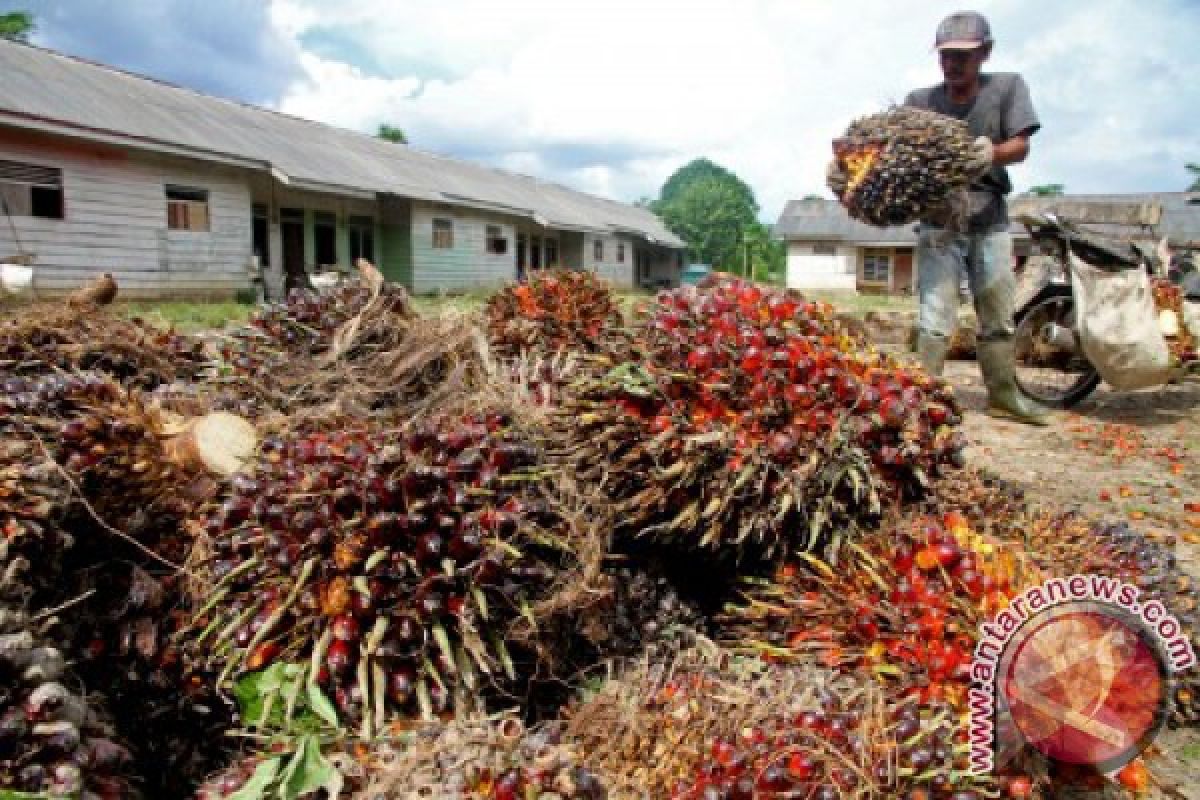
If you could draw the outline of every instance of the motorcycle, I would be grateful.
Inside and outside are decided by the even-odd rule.
[[[1126,270],[1144,270],[1157,307],[1152,311],[1142,305],[1127,310],[1135,314],[1156,314],[1158,327],[1170,353],[1170,365],[1161,382],[1168,383],[1200,374],[1195,342],[1200,339],[1200,274],[1191,258],[1182,259],[1168,270],[1152,250],[1130,240],[1095,235],[1049,213],[1021,216],[1020,221],[1030,232],[1034,250],[1018,275],[1015,322],[1017,381],[1023,392],[1051,408],[1072,408],[1094,392],[1104,379],[1101,372],[1106,372],[1112,384],[1123,385],[1113,363],[1099,366],[1088,357],[1078,292],[1080,270],[1093,268],[1114,273]]]

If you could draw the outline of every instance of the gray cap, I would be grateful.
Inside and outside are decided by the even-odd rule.
[[[986,18],[978,12],[966,11],[952,14],[944,19],[938,26],[935,39],[935,47],[940,50],[945,49],[973,49],[992,43],[991,30]]]

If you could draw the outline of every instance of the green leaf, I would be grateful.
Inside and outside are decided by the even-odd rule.
[[[229,800],[263,800],[267,797],[266,792],[273,784],[279,772],[282,757],[277,756],[260,763],[251,777],[237,792],[229,796]]]
[[[41,793],[29,793],[5,789],[0,789],[0,800],[62,800],[62,798],[53,798],[49,795]],[[76,797],[76,795],[71,795],[70,798]]]
[[[257,721],[261,718],[269,696],[279,693],[285,682],[285,663],[276,663],[264,670],[246,675],[235,683],[234,692],[242,719],[250,721]],[[272,721],[277,711],[281,720],[283,711],[282,707],[272,709]]]
[[[296,751],[284,772],[280,794],[281,800],[297,800],[323,787],[331,798],[336,798],[342,789],[343,777],[321,751],[318,737],[311,735],[302,738]]]
[[[315,681],[310,681],[307,685],[307,700],[309,708],[318,716],[334,728],[338,728],[339,722],[336,710],[332,702],[322,691]]]

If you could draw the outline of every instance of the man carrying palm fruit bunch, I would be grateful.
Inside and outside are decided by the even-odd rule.
[[[927,372],[940,377],[956,325],[960,277],[965,271],[974,297],[979,327],[977,356],[988,394],[988,412],[1032,424],[1044,425],[1049,411],[1022,393],[1015,380],[1014,317],[1015,280],[1012,264],[1012,244],[1005,196],[1013,188],[1005,166],[1023,161],[1029,153],[1029,139],[1040,127],[1026,84],[1018,73],[981,73],[982,66],[990,55],[993,42],[988,21],[977,12],[958,12],[941,21],[934,38],[945,82],[909,93],[905,106],[933,111],[965,121],[975,138],[968,169],[975,176],[969,187],[969,214],[964,232],[940,219],[923,219],[919,227],[917,254],[919,310],[918,355]],[[829,169],[829,184],[836,192],[847,180],[835,158]]]

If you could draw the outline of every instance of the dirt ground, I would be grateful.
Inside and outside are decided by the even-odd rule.
[[[964,427],[970,442],[968,458],[1023,486],[1032,502],[1076,507],[1095,518],[1124,521],[1149,535],[1174,544],[1181,566],[1200,582],[1200,381],[1135,393],[1117,393],[1103,387],[1073,411],[1056,413],[1053,425],[1039,429],[984,415],[985,396],[976,363],[951,362],[946,374],[967,410]],[[1166,731],[1157,741],[1151,767],[1158,784],[1152,797],[1200,799],[1200,730]]]

